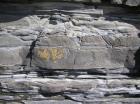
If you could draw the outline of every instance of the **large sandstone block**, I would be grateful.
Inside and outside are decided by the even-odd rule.
[[[126,3],[126,5],[132,6],[136,6],[140,5],[140,1],[138,0],[127,0]]]
[[[72,69],[73,67],[74,62],[74,58],[75,54],[74,51],[70,50],[66,49],[68,48],[58,47],[37,47],[36,49],[35,47],[34,53],[35,53],[33,57],[33,61],[34,65],[39,67],[43,67],[47,69]]]
[[[45,100],[43,101],[24,101],[24,104],[82,104],[82,103],[69,100],[61,100],[63,101],[59,100],[58,101],[52,100]]]
[[[94,36],[84,36],[80,37],[80,45],[83,46],[103,46],[101,47],[106,46],[107,46],[107,45],[106,41],[101,37],[103,36],[96,36],[92,35]]]
[[[24,42],[19,38],[10,34],[6,33],[1,33],[0,40],[0,47],[8,47],[21,46],[26,45],[26,43]]]
[[[30,49],[29,48],[17,47],[7,47],[5,48],[0,48],[0,65],[5,66],[11,66],[18,65],[22,65],[24,61],[25,60],[28,53],[28,51],[26,51]]]
[[[128,37],[124,36],[119,37],[113,36],[103,36],[103,38],[106,42],[107,43],[110,45],[114,47],[139,47],[140,42],[140,38],[133,36],[126,36]]]
[[[57,36],[48,36],[40,38],[39,41],[38,40],[36,44],[37,46],[41,46],[56,47],[60,47],[73,48],[77,48],[78,47],[77,43],[78,44],[76,41],[76,39],[65,36],[61,35],[63,36],[59,36],[55,35]]]
[[[7,80],[5,80],[1,82],[1,87],[7,89],[7,91],[20,92],[26,92],[34,90],[36,86],[36,90],[41,91],[40,93],[44,93],[48,94],[52,93],[56,94],[54,93],[67,92],[84,92],[89,91],[89,92],[99,87],[105,86],[106,83],[105,80],[101,79],[102,80],[96,79],[95,80],[89,79],[82,79],[84,80],[76,79],[59,79],[43,78],[36,78],[32,79],[17,79],[11,80],[13,79]]]
[[[117,68],[124,68],[124,67],[132,66],[134,67],[135,60],[129,57],[135,57],[134,54],[136,50],[130,49],[134,51],[133,52],[129,52],[129,48],[84,48],[79,50],[74,49],[70,49],[62,47],[37,47],[36,49],[35,47],[33,58],[33,65],[40,67],[42,67],[48,69],[89,69],[104,68],[108,69],[108,68],[112,69]],[[126,63],[129,63],[129,65],[127,66]]]

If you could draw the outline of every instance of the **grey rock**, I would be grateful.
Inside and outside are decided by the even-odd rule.
[[[130,87],[134,87],[134,85],[139,85],[139,80],[135,80],[131,79],[127,80],[125,79],[123,80],[118,79],[114,80],[107,80],[110,82],[108,83],[111,88],[112,85],[112,88],[116,88],[125,87],[129,88]],[[115,83],[115,81],[116,81],[116,82]]]
[[[12,32],[13,35],[18,36],[27,36],[34,35],[38,35],[40,33],[37,31],[35,31],[31,29],[25,29],[27,28],[23,29],[19,29]]]
[[[20,28],[26,26],[24,27],[29,26],[29,24],[26,19],[27,18],[23,18],[19,15],[11,15],[5,14],[1,14],[1,18],[0,16],[1,21],[9,21],[7,22],[2,22],[0,23],[0,27],[3,27],[1,28],[5,27],[8,28],[6,27],[11,27],[11,26],[16,28]],[[10,9],[8,10],[13,10],[11,9]],[[9,28],[8,32],[10,30]],[[6,8],[5,9],[6,11]],[[17,21],[17,19],[18,19],[18,20]],[[15,22],[15,20],[16,20],[16,21]]]
[[[61,82],[58,83],[60,84],[57,84],[57,86],[50,82],[50,83],[47,84],[49,85],[44,84],[43,86],[42,84],[41,91],[43,93],[47,93],[45,94],[50,93],[54,93],[67,92],[67,91],[70,92],[83,92],[91,89],[92,87],[92,83],[85,82],[83,81],[81,82],[77,80],[78,81],[71,80],[70,83],[67,83],[64,79],[64,82],[63,81]],[[93,83],[95,84],[99,83],[97,82],[98,83]],[[93,86],[96,87],[96,85]],[[65,85],[63,84],[64,83],[65,83]],[[56,82],[57,83],[57,79]]]
[[[69,100],[60,101],[50,100],[46,100],[42,101],[23,101],[24,104],[81,104],[83,103],[71,101]]]
[[[8,96],[4,95],[6,96],[0,96],[0,100],[11,101],[11,100],[15,100],[13,96]]]
[[[17,102],[6,102],[6,104],[21,104],[23,103]]]
[[[43,37],[39,39],[38,40],[36,44],[37,45],[41,46],[56,47],[60,47],[63,46],[61,47],[72,48],[77,48],[78,46],[77,47],[77,42],[72,38],[70,38],[66,36],[46,36],[48,37]]]
[[[49,47],[50,48],[46,47],[37,47],[36,49],[35,47],[34,53],[35,53],[33,57],[32,64],[33,62],[33,65],[40,67],[51,69],[73,69],[73,68],[75,53],[73,50],[68,50],[67,48],[57,47],[51,47],[53,48]]]
[[[103,36],[103,37],[108,44],[114,47],[138,47],[139,45],[140,40],[139,39],[138,37],[130,37],[132,36],[128,37],[121,37],[107,36]]]
[[[53,15],[53,17],[52,15],[50,19],[56,21],[54,20],[61,22],[68,22],[69,21],[69,17],[64,15]]]
[[[48,2],[44,0],[28,0],[24,1],[14,0],[1,0],[0,7],[0,99],[0,103],[9,104],[76,104],[140,104],[140,81],[139,76],[140,62],[139,53],[140,42],[139,9],[139,0],[64,0],[57,1],[53,0]],[[21,2],[26,4],[16,4]],[[17,3],[13,4],[7,2]]]
[[[127,0],[126,3],[126,5],[132,6],[136,6],[140,5],[140,1],[138,0]]]
[[[100,0],[93,0],[89,1],[85,0],[59,0],[59,2],[76,2],[81,3],[85,2],[96,3],[94,4],[99,3],[100,4],[107,3],[112,4],[110,3],[119,4],[123,4],[123,0],[114,0],[107,2],[109,1],[104,1],[104,2]],[[124,5],[134,6],[138,6],[139,5],[139,1],[138,0],[132,1],[134,0],[126,0],[126,4]],[[3,0],[0,2],[8,3],[6,2],[15,3],[29,3],[29,1],[30,0],[26,0],[24,1],[16,0]],[[30,2],[41,2],[46,0],[42,0],[36,1],[37,0],[32,0]],[[52,0],[53,3],[55,1],[56,3],[56,0]],[[127,4],[127,2],[128,2],[128,3]]]
[[[0,64],[3,65],[8,65],[6,66],[12,65],[16,65],[20,64],[21,65],[23,61],[23,60],[20,54],[22,51],[22,47],[16,47],[14,48],[0,48]]]
[[[128,68],[130,68],[130,67],[126,66],[127,68],[111,68],[112,69],[98,68],[88,71],[89,74],[92,74],[95,75],[95,74],[101,74],[101,75],[105,75],[105,74],[129,74],[130,73],[130,70]],[[112,77],[110,76],[111,78],[113,78],[113,76]],[[103,77],[101,76],[101,78]],[[134,67],[134,66],[133,66]],[[108,76],[109,77],[109,76]],[[115,77],[115,76],[114,77]],[[120,78],[121,78],[121,77]]]
[[[28,82],[19,82],[11,81],[9,82],[2,82],[1,84],[3,89],[7,89],[6,90],[2,92],[12,92],[10,91],[17,93],[26,93],[24,92],[28,93],[26,92],[30,93],[33,92],[31,93],[38,92],[34,90],[33,87],[30,86]]]
[[[25,45],[24,44],[24,43],[20,38],[13,36],[9,34],[10,35],[6,34],[7,35],[3,34],[0,38],[0,43],[1,41],[0,45],[1,47],[5,47],[18,46],[16,45],[21,46]]]
[[[63,95],[69,99],[71,99],[78,102],[83,102],[86,98],[85,99],[84,94],[65,94]]]
[[[65,48],[48,48],[43,47],[41,48],[35,48],[35,54],[33,60],[33,64],[39,66],[39,67],[43,67],[47,69],[90,69],[103,68],[108,69],[106,68],[113,69],[120,68],[124,68],[126,63],[127,57],[128,59],[127,53],[129,48],[93,48],[87,49],[87,48],[79,50],[69,50]],[[134,54],[132,53],[128,55],[130,55],[134,57]],[[133,52],[135,52],[134,50]],[[135,61],[134,59],[133,61]],[[133,63],[132,64],[133,66]]]
[[[91,45],[94,46],[106,46],[107,44],[101,36],[82,36],[84,37],[80,37],[81,45],[85,45],[86,46],[90,45],[91,47]]]
[[[19,37],[24,41],[34,41],[38,38],[37,37],[36,35],[31,35],[33,36],[27,36]]]
[[[122,4],[123,2],[123,0],[112,0],[112,3],[115,4]]]

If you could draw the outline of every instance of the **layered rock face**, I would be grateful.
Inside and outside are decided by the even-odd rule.
[[[19,0],[1,0],[1,2],[16,3],[25,3],[40,2],[47,2],[45,1],[50,2],[75,2],[86,3],[90,3],[90,4],[94,3],[95,5],[95,3],[99,4],[102,3],[117,4],[132,6],[139,6],[140,5],[140,1],[138,0],[58,0],[60,1],[56,0],[21,0],[23,1]]]
[[[21,0],[2,0],[0,6],[0,104],[140,104],[140,78],[139,80],[140,73],[140,29],[140,0],[111,0],[107,1],[103,0],[93,0],[89,1],[83,0],[62,0],[55,2],[38,2],[35,0],[27,0],[21,3]]]

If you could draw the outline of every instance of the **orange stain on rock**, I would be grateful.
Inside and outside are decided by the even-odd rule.
[[[48,60],[50,55],[49,54],[49,50],[47,49],[39,49],[38,51],[38,55],[41,59],[46,60]]]
[[[64,50],[61,48],[48,48],[46,49],[40,49],[38,50],[38,54],[39,58],[43,59],[44,60],[49,60],[49,59],[53,61],[53,62],[57,62],[56,61],[63,58],[64,56]]]

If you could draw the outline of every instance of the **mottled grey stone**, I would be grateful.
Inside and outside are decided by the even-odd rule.
[[[113,69],[117,68],[121,68],[125,67],[126,61],[129,60],[129,57],[134,57],[134,53],[130,54],[129,53],[127,57],[127,55],[129,48],[95,48],[87,49],[87,48],[79,50],[70,50],[63,48],[55,48],[41,47],[35,49],[35,54],[33,58],[33,62],[35,66],[36,65],[40,67],[43,67],[47,69],[88,69],[105,68],[109,68]],[[132,51],[135,52],[135,51],[136,50]]]
[[[122,4],[123,2],[123,0],[111,0],[113,4]]]
[[[19,36],[27,36],[38,35],[39,33],[39,32],[34,30],[31,28],[24,28],[26,29],[22,28],[24,29],[18,29],[12,32],[11,31],[12,35]]]
[[[9,34],[4,34],[0,36],[0,46],[3,47],[7,47],[16,46],[20,46],[24,45],[24,43],[20,38],[13,36]]]
[[[69,36],[45,36],[47,37],[43,37],[39,39],[38,40],[36,44],[37,45],[41,46],[56,47],[60,47],[63,46],[61,47],[72,48],[77,48],[78,46],[77,47],[77,42],[72,38],[67,37]]]
[[[59,0],[59,2],[79,2],[80,3],[84,2],[87,3],[85,2],[90,3],[99,3],[100,4],[107,3],[112,4],[110,3],[119,4],[123,4],[131,6],[138,6],[139,4],[139,0],[133,0],[135,1],[131,0],[126,0],[125,2],[122,0],[113,0],[109,1],[95,0],[89,0],[91,1],[85,0]],[[43,0],[26,0],[22,1],[18,0],[1,0],[1,2],[8,3],[6,2],[13,3],[24,3],[37,2],[41,2],[45,1],[46,2],[50,2],[50,0],[47,1]],[[55,2],[58,0],[51,0],[51,2]]]
[[[132,6],[136,6],[140,5],[140,1],[138,0],[127,0],[126,3],[126,5]]]
[[[13,96],[7,96],[9,95],[5,96],[7,95],[4,96],[0,96],[0,100],[10,101],[11,100],[15,100]]]
[[[81,45],[86,46],[92,46],[90,45],[95,46],[106,46],[107,44],[101,36],[82,36],[84,37],[80,37]]]
[[[6,66],[12,65],[16,65],[20,64],[21,66],[23,59],[22,61],[22,56],[21,58],[20,54],[22,51],[22,47],[18,47],[20,48],[17,47],[15,48],[0,48],[0,64],[3,65],[8,65]]]
[[[103,36],[103,38],[106,42],[107,44],[112,46],[115,47],[138,47],[139,45],[140,39],[137,37],[127,36],[129,37],[122,37],[108,36]]]
[[[28,101],[24,101],[23,100],[24,104],[82,104],[82,103],[68,100],[60,101],[51,100],[37,101],[30,101],[26,100]]]
[[[23,103],[17,102],[6,102],[6,104],[21,104]]]
[[[68,48],[58,47],[38,47],[34,49],[34,53],[35,53],[33,57],[32,64],[33,62],[33,65],[40,67],[42,67],[48,69],[73,69],[74,62],[75,52],[72,48],[72,50],[66,49]]]

